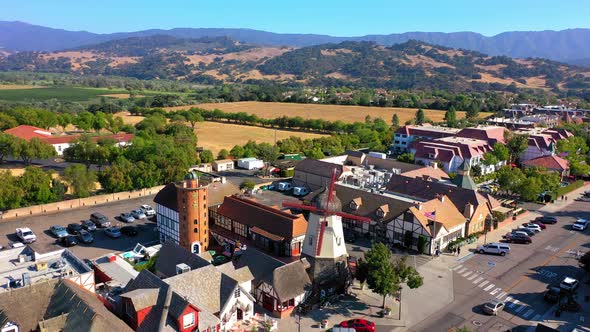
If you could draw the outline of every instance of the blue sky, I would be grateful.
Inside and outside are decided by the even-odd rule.
[[[570,28],[590,28],[590,4],[588,0],[492,0],[356,0],[327,1],[315,0],[284,1],[256,0],[100,0],[96,1],[76,0],[3,0],[0,20],[17,21],[71,30],[84,30],[100,33],[143,30],[153,28],[195,27],[216,28],[249,28],[284,33],[313,33],[340,36],[355,36],[369,34],[383,34],[413,31],[438,31],[442,32],[471,31],[479,32],[489,36],[505,31],[528,30],[560,30]]]

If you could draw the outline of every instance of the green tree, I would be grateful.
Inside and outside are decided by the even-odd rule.
[[[406,153],[399,155],[397,158],[398,161],[408,163],[414,164],[415,160],[414,154],[410,153]]]
[[[203,122],[204,120],[203,116],[197,111],[194,109],[190,109],[190,110],[183,114],[186,120],[191,124],[191,128],[194,130],[198,122]]]
[[[51,157],[56,155],[56,152],[53,146],[47,144],[41,141],[37,138],[33,138],[29,141],[18,139],[15,145],[14,153],[20,157],[26,165],[30,165],[33,158],[34,159],[48,159]]]
[[[471,172],[474,177],[478,177],[482,175],[482,170],[481,166],[477,165],[473,165],[471,168]]]
[[[513,168],[509,166],[503,166],[496,172],[497,180],[501,190],[511,194],[517,192],[520,187],[521,183],[526,179],[525,175],[517,168]]]
[[[321,149],[318,147],[316,146],[312,148],[305,151],[304,153],[308,158],[313,159],[320,159],[325,158],[325,156]]]
[[[279,156],[280,150],[277,146],[274,146],[268,143],[262,143],[257,145],[256,152],[257,157],[264,161],[269,162],[275,161],[278,157]]]
[[[218,154],[217,159],[220,160],[227,159],[229,156],[229,152],[225,149],[221,149]]]
[[[415,124],[417,125],[421,125],[425,123],[426,121],[425,115],[424,111],[421,108],[416,112],[415,117]]]
[[[476,119],[478,116],[480,111],[480,107],[479,103],[473,102],[472,101],[466,111],[466,115],[467,119]]]
[[[12,116],[8,114],[0,112],[0,130],[6,130],[18,126],[16,119]]]
[[[82,135],[81,137],[72,142],[70,146],[63,151],[63,156],[66,161],[73,162],[83,162],[88,169],[92,163],[97,162],[102,159],[99,155],[99,148],[97,143],[93,140],[91,136],[87,135]]]
[[[368,266],[367,281],[369,288],[379,295],[383,296],[383,307],[384,309],[386,297],[394,295],[401,290],[401,284],[406,283],[408,287],[413,289],[422,286],[424,280],[417,271],[412,267],[407,265],[405,261],[405,257],[396,260],[392,263],[391,251],[382,243],[375,243],[372,247],[365,255],[365,260]]]
[[[455,127],[457,123],[457,118],[456,109],[452,106],[451,106],[448,111],[445,112],[444,120],[445,120],[448,127]]]
[[[528,177],[523,180],[518,188],[518,191],[522,199],[526,201],[533,201],[537,199],[543,190],[542,187],[542,183],[540,179],[535,177]]]
[[[15,156],[15,150],[17,141],[14,136],[0,132],[0,163],[2,163],[5,157],[10,156]]]
[[[242,146],[236,145],[230,151],[231,156],[236,159],[244,157],[245,153],[244,149]]]
[[[97,177],[95,172],[80,164],[74,164],[65,168],[64,171],[63,177],[70,185],[73,191],[75,197],[79,198],[88,197],[95,188],[96,186]]]
[[[397,113],[394,113],[392,119],[392,127],[395,129],[399,128],[400,124],[399,115],[398,117]]]
[[[249,179],[245,180],[240,184],[240,189],[245,190],[250,190],[254,189],[254,188],[256,184],[253,180]]]
[[[213,154],[211,150],[203,150],[200,154],[200,156],[201,162],[206,163],[210,163],[214,161],[215,159]]]
[[[55,197],[51,189],[52,177],[50,172],[44,172],[41,168],[29,166],[25,168],[25,172],[18,178],[18,185],[24,190],[24,201],[30,204],[45,204],[54,201]]]
[[[528,135],[514,134],[508,134],[508,138],[506,142],[506,146],[509,152],[510,160],[511,163],[516,161],[520,156],[528,147]]]
[[[0,183],[3,183],[0,186],[0,210],[12,209],[21,207],[23,205],[24,201],[25,192],[22,186],[20,185],[17,177],[11,175],[10,171],[0,171]]]
[[[65,131],[68,125],[72,124],[74,120],[72,116],[68,113],[63,113],[58,115],[58,122],[59,126],[62,128],[62,131]]]
[[[499,161],[495,155],[491,152],[488,152],[484,154],[483,163],[488,166],[495,165],[499,162]]]
[[[106,167],[99,175],[99,181],[101,185],[106,191],[111,193],[116,192],[128,191],[133,189],[133,182],[130,175],[130,170],[133,168],[133,164],[128,160],[123,157],[119,157],[112,165]]]
[[[493,151],[492,152],[498,161],[508,161],[510,157],[510,152],[508,148],[503,144],[499,143],[495,143],[493,147]]]
[[[121,131],[125,124],[122,118],[118,116],[115,116],[111,113],[107,114],[106,115],[106,121],[105,126],[104,128],[113,134],[117,134]]]
[[[91,129],[93,128],[94,120],[94,116],[92,113],[84,111],[84,112],[79,113],[74,119],[73,123],[79,128],[87,132]]]

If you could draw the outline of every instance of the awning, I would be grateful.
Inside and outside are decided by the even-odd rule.
[[[498,206],[498,207],[492,209],[492,211],[495,211],[500,212],[505,214],[511,211],[512,210],[511,208],[507,208],[502,206]]]
[[[285,238],[268,232],[260,228],[256,227],[252,227],[251,230],[253,232],[269,239],[275,241],[283,241],[284,239]]]

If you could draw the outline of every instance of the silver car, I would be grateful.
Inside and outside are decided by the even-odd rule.
[[[491,300],[491,301],[484,304],[483,307],[483,311],[488,314],[493,315],[497,315],[498,313],[499,312],[503,310],[505,306],[504,302],[503,302],[496,300]]]
[[[125,222],[130,223],[134,221],[136,219],[129,213],[121,213],[120,215],[120,219]]]
[[[131,215],[136,219],[144,219],[146,218],[146,214],[140,209],[136,209],[131,211]]]
[[[65,237],[69,235],[65,227],[58,225],[54,225],[50,227],[51,234],[52,233],[55,237],[60,238]]]

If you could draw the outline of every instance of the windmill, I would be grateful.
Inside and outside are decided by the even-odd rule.
[[[329,187],[320,194],[314,198],[311,205],[303,205],[297,202],[283,202],[283,207],[295,208],[308,211],[310,212],[306,233],[306,237],[303,245],[302,254],[310,263],[312,279],[317,280],[332,277],[330,272],[338,271],[336,266],[341,263],[345,263],[348,256],[346,249],[341,218],[345,218],[369,223],[371,219],[341,212],[341,203],[335,194],[335,185],[338,175],[338,170],[334,169],[332,173],[332,178]]]

